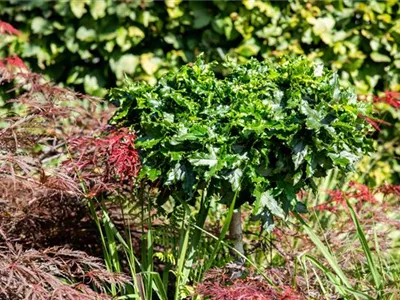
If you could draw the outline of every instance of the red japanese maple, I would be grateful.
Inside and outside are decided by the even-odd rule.
[[[18,35],[22,34],[21,33],[20,31],[15,28],[10,24],[2,21],[0,19],[0,34]]]

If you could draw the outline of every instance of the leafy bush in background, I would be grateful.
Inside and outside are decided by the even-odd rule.
[[[361,94],[374,90],[399,90],[400,51],[398,51],[400,22],[399,5],[395,0],[382,2],[374,1],[311,1],[304,3],[293,1],[209,1],[205,2],[172,0],[162,1],[130,1],[88,0],[51,2],[39,0],[21,2],[11,0],[0,2],[0,18],[16,26],[23,33],[19,39],[13,39],[10,47],[0,49],[0,55],[18,53],[34,70],[43,69],[53,80],[75,86],[89,94],[104,95],[104,88],[112,87],[121,82],[125,73],[132,78],[153,82],[162,74],[192,60],[200,52],[204,52],[208,60],[222,60],[226,55],[235,56],[242,62],[252,56],[260,58],[279,56],[285,53],[306,54],[311,60],[319,60],[338,70],[340,79],[347,83],[354,83]],[[30,43],[19,43],[28,39]]]
[[[382,97],[374,97],[374,107],[377,118],[374,122],[377,129],[375,140],[375,152],[372,156],[364,158],[358,168],[361,174],[360,180],[365,181],[369,186],[374,187],[384,184],[400,184],[400,98],[400,93],[396,92],[387,92]]]

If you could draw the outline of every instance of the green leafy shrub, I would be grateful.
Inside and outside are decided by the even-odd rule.
[[[398,47],[400,39],[399,30],[399,5],[397,1],[351,1],[347,0],[301,1],[182,1],[178,0],[156,1],[123,1],[101,0],[59,1],[54,3],[43,0],[25,1],[10,0],[0,2],[0,19],[14,25],[22,32],[22,36],[0,51],[0,56],[20,55],[36,72],[38,67],[44,70],[53,80],[76,86],[90,94],[105,95],[104,88],[114,87],[116,82],[121,83],[124,73],[133,78],[153,82],[168,70],[176,70],[181,65],[193,60],[196,54],[203,51],[209,60],[223,60],[225,55],[236,56],[242,61],[256,55],[257,59],[280,56],[286,53],[306,54],[311,60],[319,60],[339,71],[339,78],[345,83],[353,83],[361,94],[376,89],[400,90],[399,82],[400,54]]]
[[[337,76],[320,65],[311,63],[307,60],[286,58],[277,64],[267,61],[261,63],[256,60],[250,60],[242,65],[232,62],[225,63],[224,67],[230,70],[226,78],[220,80],[213,70],[217,63],[206,64],[200,57],[194,65],[186,65],[177,72],[171,72],[161,78],[155,86],[144,83],[133,83],[124,88],[111,90],[111,99],[120,103],[120,107],[112,121],[122,126],[131,126],[138,136],[137,145],[141,152],[142,164],[141,176],[151,180],[158,180],[163,202],[171,195],[176,199],[189,202],[194,201],[197,189],[207,189],[207,195],[216,197],[228,205],[235,197],[235,192],[239,193],[237,205],[247,201],[254,204],[254,213],[270,225],[273,215],[283,218],[289,210],[303,208],[296,204],[296,192],[307,186],[313,186],[313,178],[326,175],[326,171],[335,167],[345,170],[351,170],[358,159],[369,147],[370,143],[366,135],[367,125],[359,115],[369,115],[371,106],[366,102],[359,102],[352,91],[340,87]]]

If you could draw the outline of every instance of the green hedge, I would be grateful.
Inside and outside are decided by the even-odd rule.
[[[12,40],[10,47],[1,47],[6,41],[0,41],[0,55],[19,53],[34,70],[41,69],[54,80],[75,86],[90,94],[104,95],[104,90],[122,82],[125,73],[136,80],[140,79],[152,82],[162,74],[194,59],[196,54],[204,52],[208,60],[214,59],[221,60],[227,55],[235,56],[242,61],[252,56],[262,58],[289,53],[305,54],[313,60],[320,60],[338,70],[342,82],[353,82],[361,94],[375,90],[400,90],[399,80],[400,52],[398,48],[400,41],[400,27],[399,4],[394,0],[384,2],[372,1],[365,2],[359,1],[276,1],[270,2],[256,1],[166,1],[130,0],[122,1],[98,0],[47,1],[32,0],[28,1],[0,1],[0,19],[12,24],[24,33],[20,38]]]

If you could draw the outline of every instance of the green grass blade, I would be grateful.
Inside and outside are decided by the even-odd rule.
[[[373,280],[378,291],[382,290],[382,280],[380,275],[378,272],[373,259],[372,254],[367,241],[365,235],[354,210],[348,200],[347,203],[350,213],[352,220],[356,227],[357,235],[361,244],[364,253],[367,259],[367,263],[373,278]]]
[[[279,289],[280,288],[276,286],[272,280],[265,276],[264,272],[250,259],[246,256],[230,245],[223,241],[220,243],[227,247],[233,251],[239,256],[241,257],[251,265],[270,285],[275,287]],[[190,225],[196,228],[212,238],[216,240],[218,240],[218,237],[207,231],[202,228],[201,228],[194,224],[192,224]]]
[[[182,278],[184,274],[185,263],[186,261],[186,256],[189,246],[190,227],[186,227],[184,222],[183,220],[181,230],[181,234],[183,233],[180,244],[178,261],[176,273],[176,286],[175,295],[174,299],[177,300],[179,299],[182,286],[183,285],[184,285]]]
[[[149,300],[153,299],[152,298],[153,278],[153,245],[152,223],[151,214],[151,203],[149,200],[147,210],[148,214],[147,219],[147,226],[148,226],[146,234],[146,246],[143,250],[145,251],[142,256],[144,260],[143,264],[143,268],[146,269],[145,278],[146,280],[145,287],[147,298]]]
[[[384,277],[385,268],[384,268],[382,259],[383,257],[379,246],[379,242],[377,234],[375,228],[374,229],[374,239],[375,249],[377,257],[379,263],[379,267],[382,272],[382,277]]]
[[[125,236],[129,237],[128,240],[128,249],[123,248],[128,264],[130,271],[131,276],[133,280],[133,283],[134,291],[137,295],[139,292],[139,288],[136,276],[137,276],[135,261],[136,258],[134,252],[131,236],[131,230],[129,225],[125,225]]]
[[[299,261],[305,274],[304,278],[305,278],[307,289],[308,293],[310,290],[310,283],[308,274],[307,267],[305,260],[305,257],[303,256],[299,257],[296,258],[299,260]]]
[[[129,294],[125,295],[114,298],[116,300],[127,300],[136,299],[141,300],[141,297],[139,295],[135,294]]]
[[[87,202],[91,215],[95,222],[100,236],[103,252],[105,262],[106,266],[109,271],[112,271],[112,264],[110,255],[108,251],[107,242],[101,223],[100,219],[98,217],[91,199],[88,199]]]
[[[329,279],[335,286],[339,292],[342,296],[346,296],[347,294],[342,283],[343,282],[338,281],[338,277],[333,274],[330,270],[321,263],[314,257],[310,255],[305,255],[305,258],[309,261],[315,266],[319,268]],[[322,283],[321,281],[320,286]]]
[[[138,294],[141,290],[141,289],[136,277],[137,273],[136,274],[135,261],[137,265],[138,265],[142,272],[145,272],[141,264],[138,260],[133,251],[133,247],[130,239],[128,244],[115,226],[110,217],[108,213],[104,208],[103,210],[103,221],[107,222],[107,225],[109,232],[113,234],[117,241],[121,244],[124,251],[128,260],[131,271],[132,276],[135,290]]]
[[[329,300],[328,294],[324,286],[320,277],[317,272],[316,272],[314,268],[312,268],[312,270],[315,276],[320,287],[322,292],[325,297],[325,299]]]
[[[295,213],[295,215],[302,224],[304,230],[311,239],[315,245],[325,258],[331,267],[341,280],[346,287],[351,288],[351,286],[348,279],[343,272],[338,263],[335,257],[330,253],[328,249],[322,242],[319,238],[305,222],[298,213]]]
[[[108,246],[109,253],[113,268],[113,271],[117,272],[121,271],[116,241],[114,237],[114,234],[111,228],[110,220],[106,218],[103,218],[102,222],[104,227],[107,240],[107,248]]]
[[[353,289],[344,285],[343,284],[342,282],[338,282],[337,278],[329,269],[324,266],[315,258],[309,255],[306,255],[306,258],[323,272],[330,280],[335,286],[342,295],[345,296],[349,294],[351,294],[358,299],[359,298],[370,300],[373,300],[374,298],[362,292]]]
[[[212,265],[213,264],[219,250],[221,244],[227,233],[229,229],[230,224],[234,211],[236,200],[238,194],[238,190],[234,196],[228,211],[227,216],[216,244],[214,249],[205,267],[205,271],[207,271]]]
[[[192,268],[196,253],[198,250],[198,246],[200,242],[201,238],[202,231],[195,228],[191,237],[186,246],[185,252],[185,256],[179,258],[185,260],[181,270],[177,269],[182,273],[179,273],[180,279],[180,288],[184,287],[189,279],[189,275],[192,270]],[[202,228],[204,225],[207,218],[210,205],[210,201],[207,197],[207,190],[206,188],[202,190],[200,209],[196,216],[196,223],[197,227]],[[185,202],[180,199],[176,199],[184,206],[186,211],[190,211],[190,210],[186,202]],[[186,227],[189,229],[191,227]],[[182,222],[185,223],[185,221]]]
[[[156,293],[160,300],[168,300],[168,298],[167,293],[162,280],[159,273],[153,272],[152,271],[153,285],[153,289]]]

